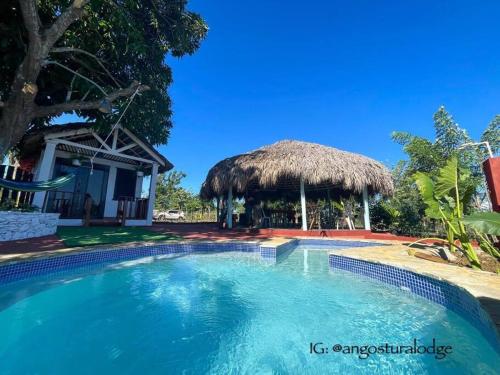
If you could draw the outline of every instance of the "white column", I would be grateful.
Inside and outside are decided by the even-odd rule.
[[[363,195],[364,215],[364,224],[365,230],[371,230],[370,221],[369,204],[368,193],[368,189],[366,185],[363,189]]]
[[[153,212],[155,199],[158,170],[158,165],[157,163],[153,163],[151,177],[150,182],[149,197],[148,206],[147,221],[147,225],[152,225]]]
[[[117,166],[110,166],[109,169],[106,194],[105,202],[104,217],[116,217],[117,213],[117,201],[113,200],[114,190],[115,192],[115,186],[117,171]]]
[[[233,197],[232,191],[232,187],[231,185],[228,192],[227,205],[227,221],[226,219],[227,227],[228,229],[232,229],[233,225],[232,221],[233,213],[233,207],[232,203]]]
[[[48,141],[46,144],[38,171],[36,181],[43,181],[51,179],[53,170],[53,166],[55,161],[55,153],[57,142],[53,141]],[[36,192],[33,199],[33,206],[36,206],[42,209],[46,209],[43,206],[45,198],[47,193],[45,190],[41,192]]]
[[[300,191],[301,205],[302,225],[302,230],[307,231],[307,221],[306,202],[305,192],[304,181],[302,177],[300,180]]]
[[[220,222],[220,207],[222,200],[220,197],[217,197],[216,204],[216,221],[218,225]]]
[[[136,198],[141,198],[143,181],[144,176],[137,176],[136,179],[135,197]]]

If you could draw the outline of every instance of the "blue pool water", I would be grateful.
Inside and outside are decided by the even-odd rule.
[[[329,269],[326,251],[298,248],[284,256],[275,264],[264,262],[247,253],[191,254],[162,259],[146,258],[94,269],[14,283],[0,288],[0,374],[238,374],[242,373],[311,374],[497,374],[500,358],[483,337],[462,318],[441,306],[384,284],[348,273]],[[414,339],[429,346],[434,338],[438,345],[452,345],[452,353],[439,360],[432,355],[374,354],[360,360],[357,355],[331,352],[332,345],[412,345]],[[310,343],[320,343],[330,348],[329,354],[310,354]]]

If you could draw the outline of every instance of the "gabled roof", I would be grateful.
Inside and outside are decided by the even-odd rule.
[[[96,128],[94,123],[84,123],[80,122],[57,125],[53,125],[28,131],[23,138],[19,145],[21,155],[28,156],[32,156],[39,155],[46,141],[52,138],[70,141],[66,143],[61,142],[57,148],[71,153],[77,153],[89,158],[96,153],[90,148],[100,148],[104,151],[113,145],[113,135],[109,136],[109,132],[103,131]],[[143,137],[135,133],[128,129],[119,128],[116,139],[116,149],[125,148],[119,152],[122,156],[102,152],[97,155],[98,157],[137,165],[141,165],[141,159],[156,161],[159,165],[159,172],[162,173],[173,168],[172,163],[161,154]],[[77,148],[72,144],[76,143],[88,148]]]

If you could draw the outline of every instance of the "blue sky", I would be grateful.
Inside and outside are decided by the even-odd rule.
[[[381,161],[390,166],[403,157],[400,147],[390,140],[392,130],[408,131],[432,138],[432,114],[443,104],[461,125],[477,139],[489,121],[500,112],[500,61],[498,16],[500,12],[500,1],[375,1],[371,0],[333,1],[250,1],[190,0],[189,8],[202,14],[210,27],[208,36],[197,54],[180,59],[166,58],[173,70],[174,84],[168,89],[173,101],[174,125],[168,145],[159,148],[178,169],[188,174],[184,185],[197,192],[210,166],[223,158],[284,139],[295,139],[316,142],[367,155]]]

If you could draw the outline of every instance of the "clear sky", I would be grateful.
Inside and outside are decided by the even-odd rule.
[[[184,185],[197,192],[210,166],[223,158],[284,139],[294,139],[316,142],[373,157],[390,166],[403,157],[400,147],[391,141],[390,134],[394,129],[408,131],[432,138],[432,114],[443,104],[458,122],[476,139],[495,114],[500,113],[500,30],[499,26],[500,0],[467,1],[453,0],[412,1],[380,0],[309,1],[247,0],[191,0],[188,8],[202,14],[211,29],[197,54],[179,59],[167,58],[173,70],[174,83],[169,91],[173,101],[174,125],[169,143],[159,149],[178,169],[188,174]]]

